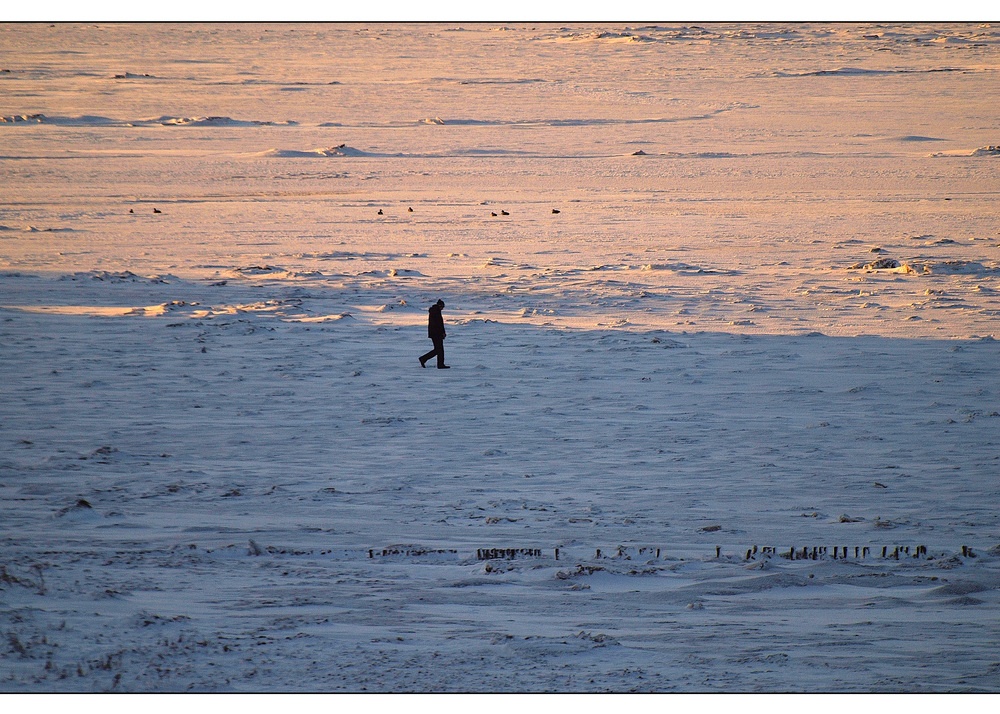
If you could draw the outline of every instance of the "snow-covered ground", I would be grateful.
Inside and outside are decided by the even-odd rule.
[[[1000,254],[997,94],[1000,28],[992,25],[745,25],[735,26],[0,25],[0,691],[1000,691],[1000,392],[997,385]],[[444,298],[449,372],[420,368],[429,304]]]

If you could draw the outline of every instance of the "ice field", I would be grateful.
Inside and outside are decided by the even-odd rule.
[[[0,24],[0,692],[262,692],[997,692],[1000,688],[1000,385],[999,127],[996,112],[1000,26],[967,24],[839,24],[731,25]],[[421,369],[416,357],[428,350],[427,307],[443,298],[449,370]]]

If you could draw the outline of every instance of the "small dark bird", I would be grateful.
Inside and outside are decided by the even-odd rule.
[[[133,214],[135,210],[131,209],[129,211],[130,214]]]
[[[407,211],[412,213],[413,211],[412,207],[408,207]]]
[[[503,210],[502,209],[501,213],[504,216],[510,215],[509,214],[507,211]]]
[[[497,217],[497,214],[495,212],[491,212],[491,216],[493,217]]]
[[[153,213],[158,214],[162,213],[161,211],[155,208],[153,209]]]
[[[381,209],[378,211],[378,215],[384,215],[382,210]]]
[[[552,209],[552,213],[555,214],[559,214],[561,211],[557,209]]]

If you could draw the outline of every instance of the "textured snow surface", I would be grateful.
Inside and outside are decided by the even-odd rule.
[[[1000,691],[1000,466],[998,167],[995,105],[1000,29],[990,25],[420,26],[417,25],[0,25],[0,691]],[[444,298],[449,371],[420,368],[429,304]]]

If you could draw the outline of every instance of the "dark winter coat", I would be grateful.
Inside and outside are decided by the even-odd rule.
[[[443,319],[440,306],[434,305],[429,308],[428,336],[432,339],[444,339],[446,336]]]

